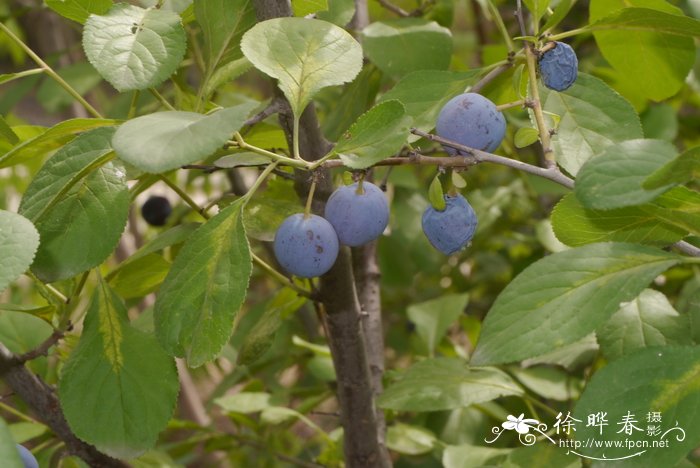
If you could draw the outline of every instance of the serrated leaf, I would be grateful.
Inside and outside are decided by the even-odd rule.
[[[20,215],[0,209],[0,293],[4,291],[10,283],[16,279],[29,268],[32,263],[40,241],[39,234],[31,221]]]
[[[103,15],[107,13],[113,4],[112,0],[45,0],[45,4],[50,8],[65,18],[70,19],[83,25],[91,14],[99,15]]]
[[[17,144],[19,142],[19,138],[7,123],[3,116],[0,114],[0,137],[5,140],[9,143],[13,145]]]
[[[325,11],[329,9],[329,0],[292,0],[291,2],[294,14],[294,16],[301,17],[307,16],[307,15],[322,11]]]
[[[362,68],[362,49],[358,42],[346,31],[326,21],[297,18],[276,18],[259,23],[245,33],[241,43],[241,48],[245,56],[260,70],[278,80],[278,85],[289,101],[295,116],[299,118],[304,109],[318,91],[324,87],[343,84],[355,78]]]
[[[393,100],[380,103],[361,116],[357,120],[339,140],[333,151],[338,154],[345,165],[353,169],[362,169],[367,168],[397,153],[405,143],[410,130],[411,118],[405,115],[404,107],[399,101]]]
[[[604,210],[639,205],[649,202],[671,188],[674,184],[668,183],[658,188],[647,190],[642,187],[644,180],[651,174],[676,157],[677,153],[675,148],[671,143],[661,140],[632,140],[607,147],[601,154],[585,163],[579,172],[574,188],[577,199],[587,208]]]
[[[452,38],[450,30],[441,26],[437,22],[416,18],[401,18],[401,19],[373,22],[362,30],[363,50],[372,62],[386,74],[394,76],[402,76],[417,70],[445,70],[449,67],[452,50]]]
[[[204,38],[204,50],[207,63],[207,73],[210,77],[215,70],[241,58],[240,42],[243,33],[255,24],[255,14],[251,0],[195,0],[194,5],[194,12],[202,30]]]
[[[610,447],[590,447],[584,452],[586,456],[613,458],[629,456],[634,453],[643,452],[638,456],[614,462],[616,466],[634,468],[641,466],[658,467],[675,465],[700,443],[700,420],[695,415],[700,403],[700,347],[667,346],[644,349],[616,360],[595,373],[575,407],[573,417],[585,421],[588,415],[602,410],[606,412],[609,426],[604,427],[603,438],[611,443]],[[645,433],[634,430],[632,435],[625,434],[617,424],[629,413],[636,422],[635,426],[646,429],[648,413],[660,412],[661,423],[651,423],[663,431],[657,436],[649,436]],[[654,441],[665,440],[667,444],[658,446],[664,449],[631,449],[624,447],[625,440],[631,441],[642,440],[650,444]],[[583,441],[590,437],[600,439],[599,428],[577,424],[576,439]],[[681,429],[670,430],[676,426]]]
[[[647,288],[635,299],[622,305],[618,311],[602,326],[596,332],[601,351],[606,358],[611,361],[632,353],[639,349],[653,346],[680,345],[692,344],[690,325],[687,315],[680,315],[673,307],[664,294]]]
[[[540,92],[544,110],[559,115],[561,120],[557,128],[557,133],[552,139],[557,162],[572,175],[576,175],[579,169],[587,160],[603,151],[607,146],[632,139],[644,138],[640,121],[632,105],[601,80],[580,72],[576,81],[572,87],[561,93],[541,87]]]
[[[431,204],[436,210],[441,211],[446,208],[446,202],[445,202],[443,190],[441,182],[439,178],[439,174],[437,174],[432,181],[429,187],[428,194],[428,198]]]
[[[239,199],[201,226],[187,241],[176,258],[159,292],[155,306],[155,318],[156,334],[166,350],[173,355],[186,358],[189,367],[197,367],[216,357],[230,338],[233,330],[233,322],[245,298],[252,269],[251,256],[242,221],[242,200]]]
[[[34,223],[42,240],[31,270],[43,281],[50,282],[66,279],[88,270],[102,263],[114,250],[126,224],[130,200],[125,171],[120,165],[108,161],[112,158],[110,141],[115,129],[110,127],[95,129],[80,136],[65,146],[44,164],[28,187],[20,203],[19,212]]]
[[[480,74],[480,70],[473,70],[466,72],[457,72],[433,70],[409,73],[404,77],[391,89],[380,97],[379,103],[390,100],[397,100],[404,105],[407,115],[413,119],[413,126],[427,132],[434,128],[437,117],[444,104],[456,95],[462,92],[477,80]],[[410,134],[409,141],[416,141],[421,137]]]
[[[158,289],[166,276],[171,264],[160,255],[156,254],[149,254],[137,260],[133,261],[118,270],[109,281],[110,286],[121,298],[128,299],[142,297]]]
[[[596,243],[553,254],[538,261],[526,268],[501,292],[484,320],[480,337],[471,360],[475,366],[511,362],[541,355],[583,338],[607,320],[618,308],[620,303],[633,299],[658,275],[680,261],[680,257],[660,250],[635,244],[615,243]]]
[[[574,247],[597,242],[615,241],[664,246],[669,245],[680,240],[686,236],[688,231],[654,215],[652,206],[629,207],[609,210],[593,210],[585,208],[573,193],[567,195],[557,204],[552,212],[552,226],[557,238],[565,244]]]
[[[159,85],[174,73],[183,57],[186,49],[186,36],[179,14],[164,9],[144,8],[121,3],[111,8],[106,15],[91,15],[86,21],[83,33],[83,47],[88,59],[101,75],[119,91],[142,90]]]
[[[650,99],[660,101],[676,94],[682,86],[695,61],[695,48],[693,38],[676,34],[681,31],[698,33],[698,22],[689,18],[684,18],[682,11],[663,0],[592,0],[590,4],[590,22],[595,25],[598,20],[604,21],[593,31],[596,42],[604,58],[619,74],[620,78],[628,86]],[[625,7],[638,7],[647,7],[638,11],[625,11]],[[643,24],[650,26],[656,25],[654,30],[642,28]],[[611,20],[607,23],[603,19],[612,15]],[[672,34],[663,30],[670,28]]]
[[[435,349],[449,328],[463,313],[469,298],[468,294],[447,294],[435,299],[409,306],[406,312],[408,317],[415,325],[416,331],[426,345],[429,355],[433,357]]]
[[[403,411],[438,411],[464,407],[492,400],[502,396],[522,394],[522,389],[505,373],[495,368],[470,368],[465,361],[457,358],[434,358],[418,362],[412,366],[395,382],[389,385],[377,400],[378,407]]]
[[[242,127],[256,103],[246,103],[218,111],[209,115],[180,111],[169,111],[155,113],[129,120],[118,129],[113,139],[112,143],[119,158],[146,172],[153,173],[162,173],[192,162],[206,158],[225,145],[232,135]]]
[[[514,143],[517,148],[523,148],[528,146],[536,142],[539,138],[539,134],[537,130],[533,128],[529,127],[522,127],[517,130],[514,139]]]
[[[0,157],[0,168],[7,167],[21,163],[33,157],[40,156],[44,156],[51,151],[56,149],[62,146],[69,141],[77,134],[93,129],[101,127],[117,125],[120,121],[109,119],[70,119],[61,122],[37,135],[16,145],[9,151]]]
[[[159,432],[164,429],[174,410],[179,390],[179,382],[174,360],[167,355],[153,336],[133,328],[129,323],[126,308],[118,297],[101,281],[95,292],[84,322],[83,331],[77,347],[71,354],[62,371],[58,391],[62,409],[73,432],[80,438],[95,446],[99,450],[114,457],[132,458],[155,446]]]
[[[677,157],[658,169],[646,178],[642,185],[644,189],[651,190],[663,187],[669,184],[683,184],[695,179],[700,179],[700,147],[696,147],[686,151]]]

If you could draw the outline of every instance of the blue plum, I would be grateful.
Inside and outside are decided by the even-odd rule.
[[[462,249],[472,238],[477,227],[477,217],[472,207],[464,197],[459,194],[455,196],[444,195],[446,206],[444,210],[440,211],[431,206],[426,209],[422,217],[422,225],[424,233],[432,245],[438,250],[447,255],[454,253]]]
[[[320,276],[328,271],[334,264],[339,251],[339,243],[337,235],[331,224],[326,219],[313,214],[307,217],[300,213],[287,217],[277,230],[274,241],[274,253],[281,266],[290,273],[300,277],[308,278]]]
[[[364,181],[362,185],[362,193],[358,193],[358,183],[338,188],[328,199],[325,210],[325,217],[334,228],[341,243],[350,246],[359,246],[367,243],[379,237],[387,226],[389,219],[389,207],[385,196],[381,189],[372,183]]]
[[[555,42],[555,47],[543,53],[539,60],[539,66],[541,78],[543,83],[547,88],[558,91],[563,91],[572,86],[577,77],[577,72],[578,60],[575,52],[568,44],[561,42]]]
[[[38,462],[32,453],[25,447],[23,445],[17,444],[16,446],[20,456],[25,468],[39,468]]]
[[[492,152],[499,147],[505,135],[506,123],[504,116],[489,99],[475,93],[464,93],[453,98],[444,105],[439,114],[436,125],[436,132],[439,136],[475,149]],[[452,148],[444,147],[448,154],[454,155],[459,152]]]

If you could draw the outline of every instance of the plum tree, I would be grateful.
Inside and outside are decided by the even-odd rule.
[[[307,216],[301,213],[287,217],[276,232],[274,242],[274,251],[276,259],[285,270],[297,276],[306,278],[317,277],[327,272],[334,265],[339,249],[339,244],[337,235],[331,224],[325,218],[311,214]]]
[[[436,127],[436,132],[439,136],[459,143],[469,147],[485,151],[492,152],[499,147],[505,135],[506,125],[505,118],[492,101],[476,93],[465,93],[454,97],[443,106],[438,116]],[[457,150],[445,146],[446,151],[451,155],[457,154]]]
[[[436,249],[447,255],[457,252],[465,246],[472,238],[477,227],[477,216],[470,204],[462,195],[458,194],[454,196],[448,195],[444,196],[446,206],[444,210],[438,210],[430,205],[424,212],[422,218],[423,231],[430,242]]]
[[[146,221],[149,224],[153,226],[164,226],[172,211],[171,204],[167,198],[160,196],[152,196],[141,206],[141,212],[142,216]]]
[[[20,444],[17,444],[16,446],[20,456],[25,468],[39,468],[39,464],[34,456],[27,448]]]
[[[544,52],[540,57],[539,64],[540,73],[543,84],[548,88],[557,91],[563,91],[571,87],[577,78],[578,66],[578,60],[575,52],[568,44],[561,42],[554,42],[554,47]]]
[[[355,184],[340,187],[330,196],[325,209],[325,217],[334,228],[341,243],[350,246],[359,246],[367,243],[379,237],[387,226],[389,219],[389,207],[385,196],[381,189],[372,183],[363,181],[361,185]]]

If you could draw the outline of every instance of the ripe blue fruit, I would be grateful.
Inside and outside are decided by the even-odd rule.
[[[325,210],[325,217],[335,229],[341,244],[352,246],[359,246],[367,243],[379,237],[387,226],[389,219],[389,207],[385,196],[381,189],[372,183],[364,181],[362,185],[362,193],[358,193],[358,183],[338,188],[328,199]]]
[[[274,253],[279,263],[286,271],[297,276],[306,278],[317,277],[327,272],[334,265],[339,249],[338,237],[332,226],[326,219],[312,214],[307,218],[301,213],[287,217],[277,230],[274,241]]]
[[[424,233],[432,245],[447,256],[460,250],[470,241],[474,234],[477,226],[477,217],[472,207],[464,197],[459,194],[455,196],[444,195],[446,206],[444,210],[440,211],[431,206],[426,209],[422,217],[422,225]]]
[[[575,81],[577,77],[577,70],[578,62],[576,54],[572,48],[567,44],[562,42],[555,42],[555,47],[542,54],[539,60],[539,66],[541,78],[543,83],[547,88],[558,91],[562,91],[568,89]]]
[[[505,135],[506,123],[503,115],[490,100],[476,93],[464,93],[453,98],[444,105],[439,114],[436,125],[436,132],[439,136],[456,142],[469,147],[485,151],[492,152],[499,147]],[[448,154],[453,155],[458,154],[456,149],[444,147]]]
[[[27,448],[22,445],[16,444],[17,449],[25,468],[39,468],[38,462],[31,452]]]
[[[152,196],[141,206],[141,214],[148,224],[155,226],[164,226],[172,210],[171,204],[167,198],[160,196]]]

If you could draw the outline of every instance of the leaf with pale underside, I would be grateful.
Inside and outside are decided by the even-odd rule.
[[[8,285],[28,269],[32,262],[39,244],[39,235],[33,224],[24,216],[0,209],[0,293],[4,291]]]

